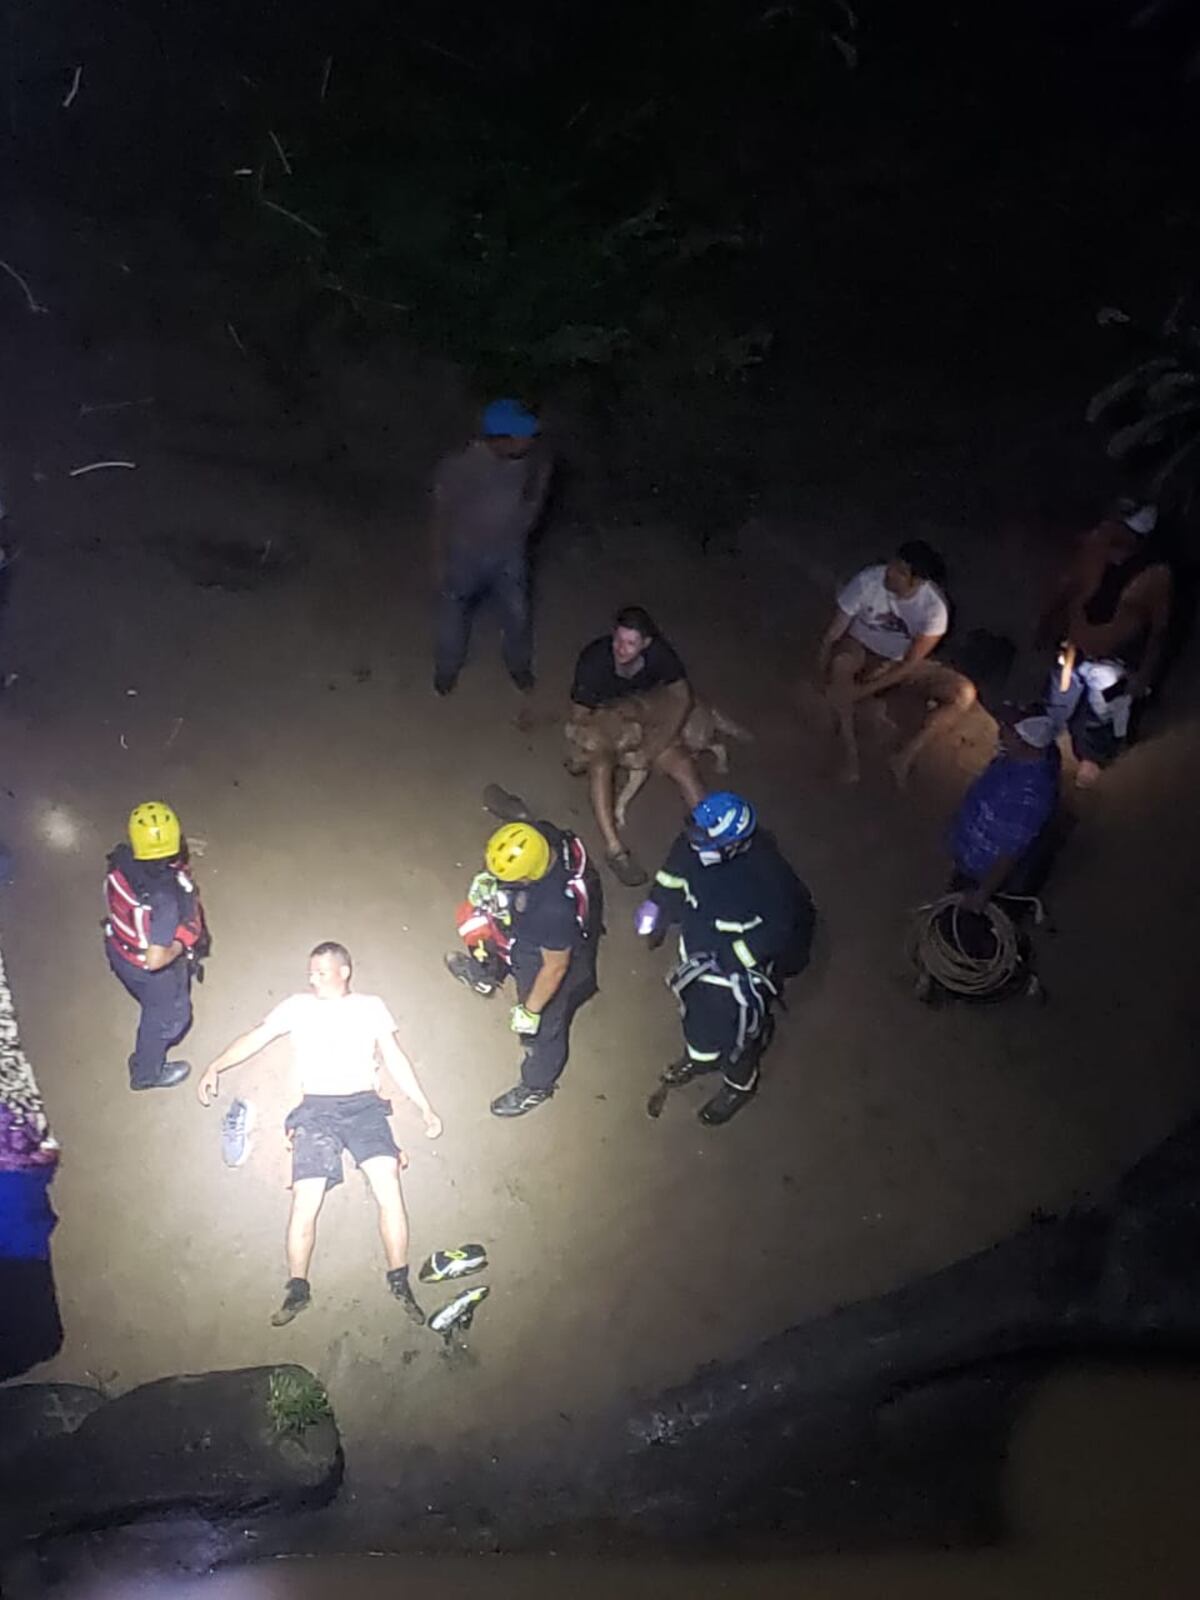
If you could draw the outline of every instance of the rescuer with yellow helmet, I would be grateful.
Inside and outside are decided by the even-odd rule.
[[[448,971],[482,997],[491,997],[511,973],[518,1001],[510,1013],[510,1026],[525,1047],[520,1082],[491,1102],[491,1112],[498,1117],[522,1116],[550,1098],[567,1061],[569,1026],[576,1009],[595,992],[596,947],[600,922],[599,884],[579,838],[544,821],[534,821],[522,800],[491,784],[485,792],[485,805],[504,823],[487,839],[484,870],[475,877],[458,915],[458,930],[468,949],[446,956]]]
[[[105,931],[106,953],[114,975],[138,1003],[141,1011],[134,1051],[128,1062],[131,1089],[177,1086],[191,1071],[187,1061],[166,1061],[167,1051],[184,1035],[191,1023],[190,983],[194,962],[206,953],[207,935],[199,896],[187,868],[187,853],[177,815],[164,801],[147,801],[135,807],[128,820],[128,838],[109,854],[104,889],[106,905]]]

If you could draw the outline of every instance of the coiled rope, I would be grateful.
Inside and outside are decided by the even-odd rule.
[[[1016,930],[1008,914],[993,901],[987,902],[979,913],[961,913],[966,917],[978,915],[987,919],[991,935],[991,950],[984,956],[970,955],[963,947],[958,933],[963,894],[953,892],[915,910],[910,931],[909,952],[913,964],[953,994],[979,998],[997,993],[1011,982],[1020,965],[1020,950]]]

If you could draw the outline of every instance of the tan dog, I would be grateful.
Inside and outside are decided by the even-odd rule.
[[[669,699],[656,689],[592,710],[573,706],[564,729],[567,745],[566,768],[575,775],[583,775],[597,759],[608,759],[625,774],[615,805],[615,818],[618,828],[624,828],[628,807],[650,776],[651,763],[644,752],[659,746],[662,727],[673,711]],[[695,701],[675,741],[693,755],[711,752],[718,775],[728,772],[729,760],[725,739],[751,742],[752,734],[710,704]]]

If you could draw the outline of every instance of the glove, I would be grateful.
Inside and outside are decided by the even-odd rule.
[[[539,1031],[541,1022],[541,1014],[530,1012],[523,1004],[518,1004],[512,1008],[510,1016],[510,1027],[513,1032],[523,1037],[532,1037]]]
[[[487,906],[496,899],[498,888],[498,880],[490,873],[480,872],[472,880],[467,894],[468,903],[476,909]]]
[[[637,934],[642,937],[647,937],[654,933],[660,917],[660,906],[650,898],[640,904],[635,914],[635,925]]]

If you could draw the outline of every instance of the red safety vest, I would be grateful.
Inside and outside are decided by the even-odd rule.
[[[149,904],[140,899],[121,870],[114,868],[105,877],[106,916],[105,936],[122,957],[133,964],[144,967],[149,940],[151,909]],[[183,869],[177,866],[174,870],[176,885],[190,899],[191,913],[177,925],[172,936],[187,950],[193,948],[204,935],[204,912],[194,883]]]
[[[481,945],[492,950],[507,962],[509,958],[513,936],[506,924],[486,909],[464,900],[456,911],[456,925],[459,935],[473,952]],[[577,836],[568,833],[564,841],[564,864],[569,874],[565,892],[573,901],[575,918],[582,933],[586,936],[590,926],[590,897],[586,881],[588,859],[585,847]]]

